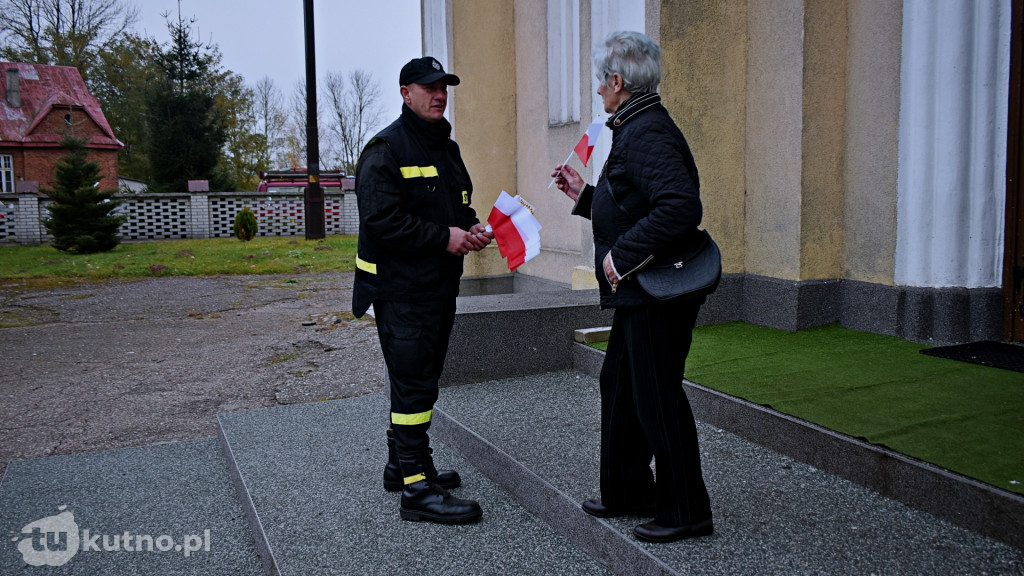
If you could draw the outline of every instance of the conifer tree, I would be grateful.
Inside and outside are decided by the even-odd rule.
[[[52,245],[60,251],[83,254],[109,251],[119,244],[118,229],[125,220],[125,216],[111,216],[112,211],[121,203],[112,197],[116,190],[99,190],[99,182],[102,176],[98,163],[88,160],[84,140],[65,137],[61,145],[70,152],[56,163],[56,184],[54,188],[41,190],[54,201],[47,208],[51,216],[43,223],[53,237]]]
[[[153,179],[151,189],[170,192],[186,190],[188,180],[208,180],[213,192],[235,187],[223,170],[218,170],[226,137],[225,119],[216,105],[216,88],[221,76],[219,51],[213,46],[206,45],[193,38],[191,25],[195,20],[185,20],[179,15],[177,21],[168,20],[168,28],[171,38],[170,44],[157,55],[157,64],[162,77],[151,86],[147,96],[147,121],[150,135],[149,156]]]

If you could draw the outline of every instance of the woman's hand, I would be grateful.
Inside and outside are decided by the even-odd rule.
[[[575,202],[585,185],[584,181],[577,171],[567,164],[556,166],[551,175],[555,180],[556,186],[571,199]]]
[[[621,279],[616,272],[612,260],[611,251],[609,251],[603,260],[603,267],[605,275],[612,287],[614,292]]]

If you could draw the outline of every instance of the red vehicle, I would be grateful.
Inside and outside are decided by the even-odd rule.
[[[263,193],[275,188],[289,188],[304,189],[308,182],[307,171],[302,169],[293,169],[289,170],[260,172],[261,180],[256,191]],[[326,171],[320,173],[320,188],[337,188],[341,190],[349,190],[354,189],[354,179],[346,176],[341,171]]]
[[[301,202],[280,202],[281,196],[276,203],[270,196],[274,190],[303,192],[308,184],[307,170],[302,169],[260,172],[261,179],[256,192],[269,194],[267,198],[256,200],[252,207],[258,221],[263,222],[274,220],[294,221],[301,220],[303,207]],[[355,189],[355,180],[339,171],[326,171],[320,173],[320,186],[325,192],[332,189],[342,191],[351,191]],[[340,197],[325,198],[325,216],[331,221],[339,219],[341,215]]]

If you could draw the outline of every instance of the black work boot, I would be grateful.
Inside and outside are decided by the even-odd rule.
[[[383,484],[386,491],[393,492],[400,491],[404,488],[403,476],[395,444],[393,430],[388,427],[387,432],[388,462],[383,473]],[[458,488],[461,484],[461,479],[458,473],[452,470],[437,470],[433,464],[432,455],[432,449],[428,447],[427,452],[422,459],[425,477],[428,481],[436,483],[446,489]]]
[[[460,499],[453,496],[446,490],[438,485],[422,480],[406,486],[401,496],[400,517],[405,520],[416,521],[424,520],[447,524],[457,524],[475,522],[482,516],[482,509],[476,501]]]

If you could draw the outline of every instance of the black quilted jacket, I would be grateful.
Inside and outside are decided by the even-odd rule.
[[[633,276],[655,257],[681,248],[691,241],[702,219],[698,171],[686,140],[655,93],[640,93],[625,101],[607,123],[613,134],[611,150],[596,186],[587,186],[578,199],[572,213],[592,219],[595,250],[595,271],[600,287],[602,308],[647,305],[658,301],[643,291]],[[624,278],[613,293],[604,273],[602,262],[610,249],[615,269]]]

